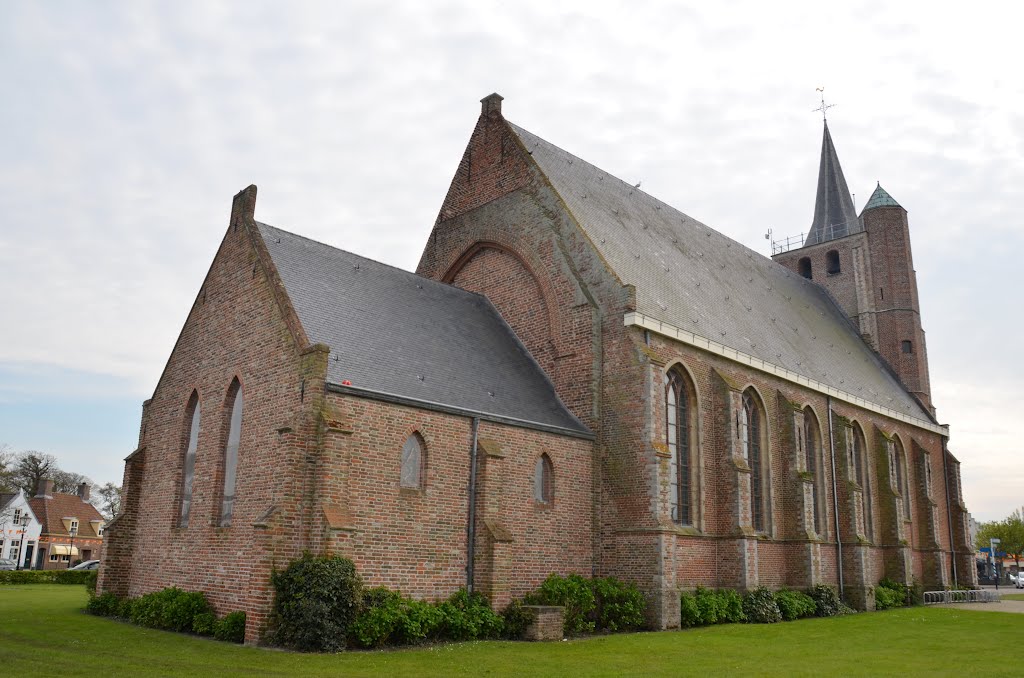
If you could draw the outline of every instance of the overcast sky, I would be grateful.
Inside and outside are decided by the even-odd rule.
[[[950,449],[962,460],[966,503],[978,519],[1000,518],[1024,503],[1020,350],[1024,122],[1018,6],[951,3],[767,3],[435,2],[0,2],[0,444],[55,453],[62,466],[102,482],[121,479],[123,458],[136,447],[141,401],[149,398],[226,227],[233,194],[250,183],[259,185],[257,219],[405,269],[413,269],[479,113],[479,98],[498,90],[508,119],[629,182],[767,255],[766,230],[780,237],[805,232],[811,221],[821,138],[816,87],[825,85],[831,132],[859,211],[878,180],[909,213],[933,393],[940,420],[951,425]]]

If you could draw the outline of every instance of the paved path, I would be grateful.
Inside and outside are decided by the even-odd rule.
[[[1002,612],[1015,613],[1024,614],[1024,601],[1020,600],[1008,600],[1004,599],[997,603],[968,603],[958,604],[938,605],[935,607],[940,607],[971,610]]]

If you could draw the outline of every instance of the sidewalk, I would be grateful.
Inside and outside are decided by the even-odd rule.
[[[937,607],[996,612],[1003,612],[1024,614],[1024,600],[1011,600],[1003,599],[999,602],[983,603],[945,604],[933,606]],[[1011,588],[1007,592],[1000,586],[1000,594],[1005,595],[1015,593],[1020,593],[1023,591]],[[994,587],[983,587],[987,589],[994,589]]]

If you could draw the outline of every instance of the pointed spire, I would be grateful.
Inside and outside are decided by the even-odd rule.
[[[851,196],[826,122],[825,121],[813,223],[804,246],[839,238],[861,230]]]
[[[902,207],[886,190],[881,187],[879,182],[862,211],[862,212],[879,207]]]

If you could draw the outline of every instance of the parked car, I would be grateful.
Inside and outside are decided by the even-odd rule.
[[[74,566],[68,569],[73,570],[93,570],[99,568],[100,560],[87,560]]]
[[[17,562],[13,559],[7,558],[0,558],[0,571],[7,570],[15,570],[17,566]]]
[[[1024,588],[1024,574],[1019,573],[1017,574],[1010,574],[1010,579],[1012,583],[1014,583],[1015,587],[1019,589]]]

